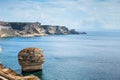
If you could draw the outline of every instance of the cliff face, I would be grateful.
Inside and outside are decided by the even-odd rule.
[[[32,23],[18,22],[0,22],[0,37],[3,37],[16,36],[28,37],[33,36],[42,36],[46,35],[61,34],[80,34],[77,32],[73,29],[74,30],[69,30],[67,27],[63,26],[59,26],[45,25],[41,25],[41,23],[35,22],[37,23]]]

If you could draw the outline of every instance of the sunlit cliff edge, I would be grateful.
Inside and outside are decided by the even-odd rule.
[[[78,32],[74,30],[76,29],[73,29],[69,30],[68,28],[64,26],[60,26],[46,25],[41,25],[41,23],[37,22],[6,22],[0,21],[0,37],[11,37],[15,36],[26,37],[41,36],[50,35],[58,35],[73,34],[87,34],[84,32]]]

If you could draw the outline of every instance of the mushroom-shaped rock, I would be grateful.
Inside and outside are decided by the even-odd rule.
[[[18,55],[18,59],[19,63],[21,66],[23,72],[30,72],[40,70],[42,70],[42,64],[44,63],[45,59],[44,60],[43,50],[38,48],[26,48],[22,50],[21,50]]]

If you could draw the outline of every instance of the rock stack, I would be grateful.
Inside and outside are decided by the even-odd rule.
[[[22,50],[21,50],[18,55],[18,59],[19,63],[21,66],[23,72],[30,72],[40,70],[42,70],[42,64],[44,63],[45,59],[44,60],[43,50],[38,48],[26,48]]]

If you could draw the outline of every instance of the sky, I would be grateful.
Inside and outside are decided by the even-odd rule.
[[[56,25],[65,26],[71,29],[74,28],[78,30],[86,30],[84,31],[91,30],[120,30],[120,0],[0,0],[0,21],[15,22],[41,22],[41,24],[46,25]]]

